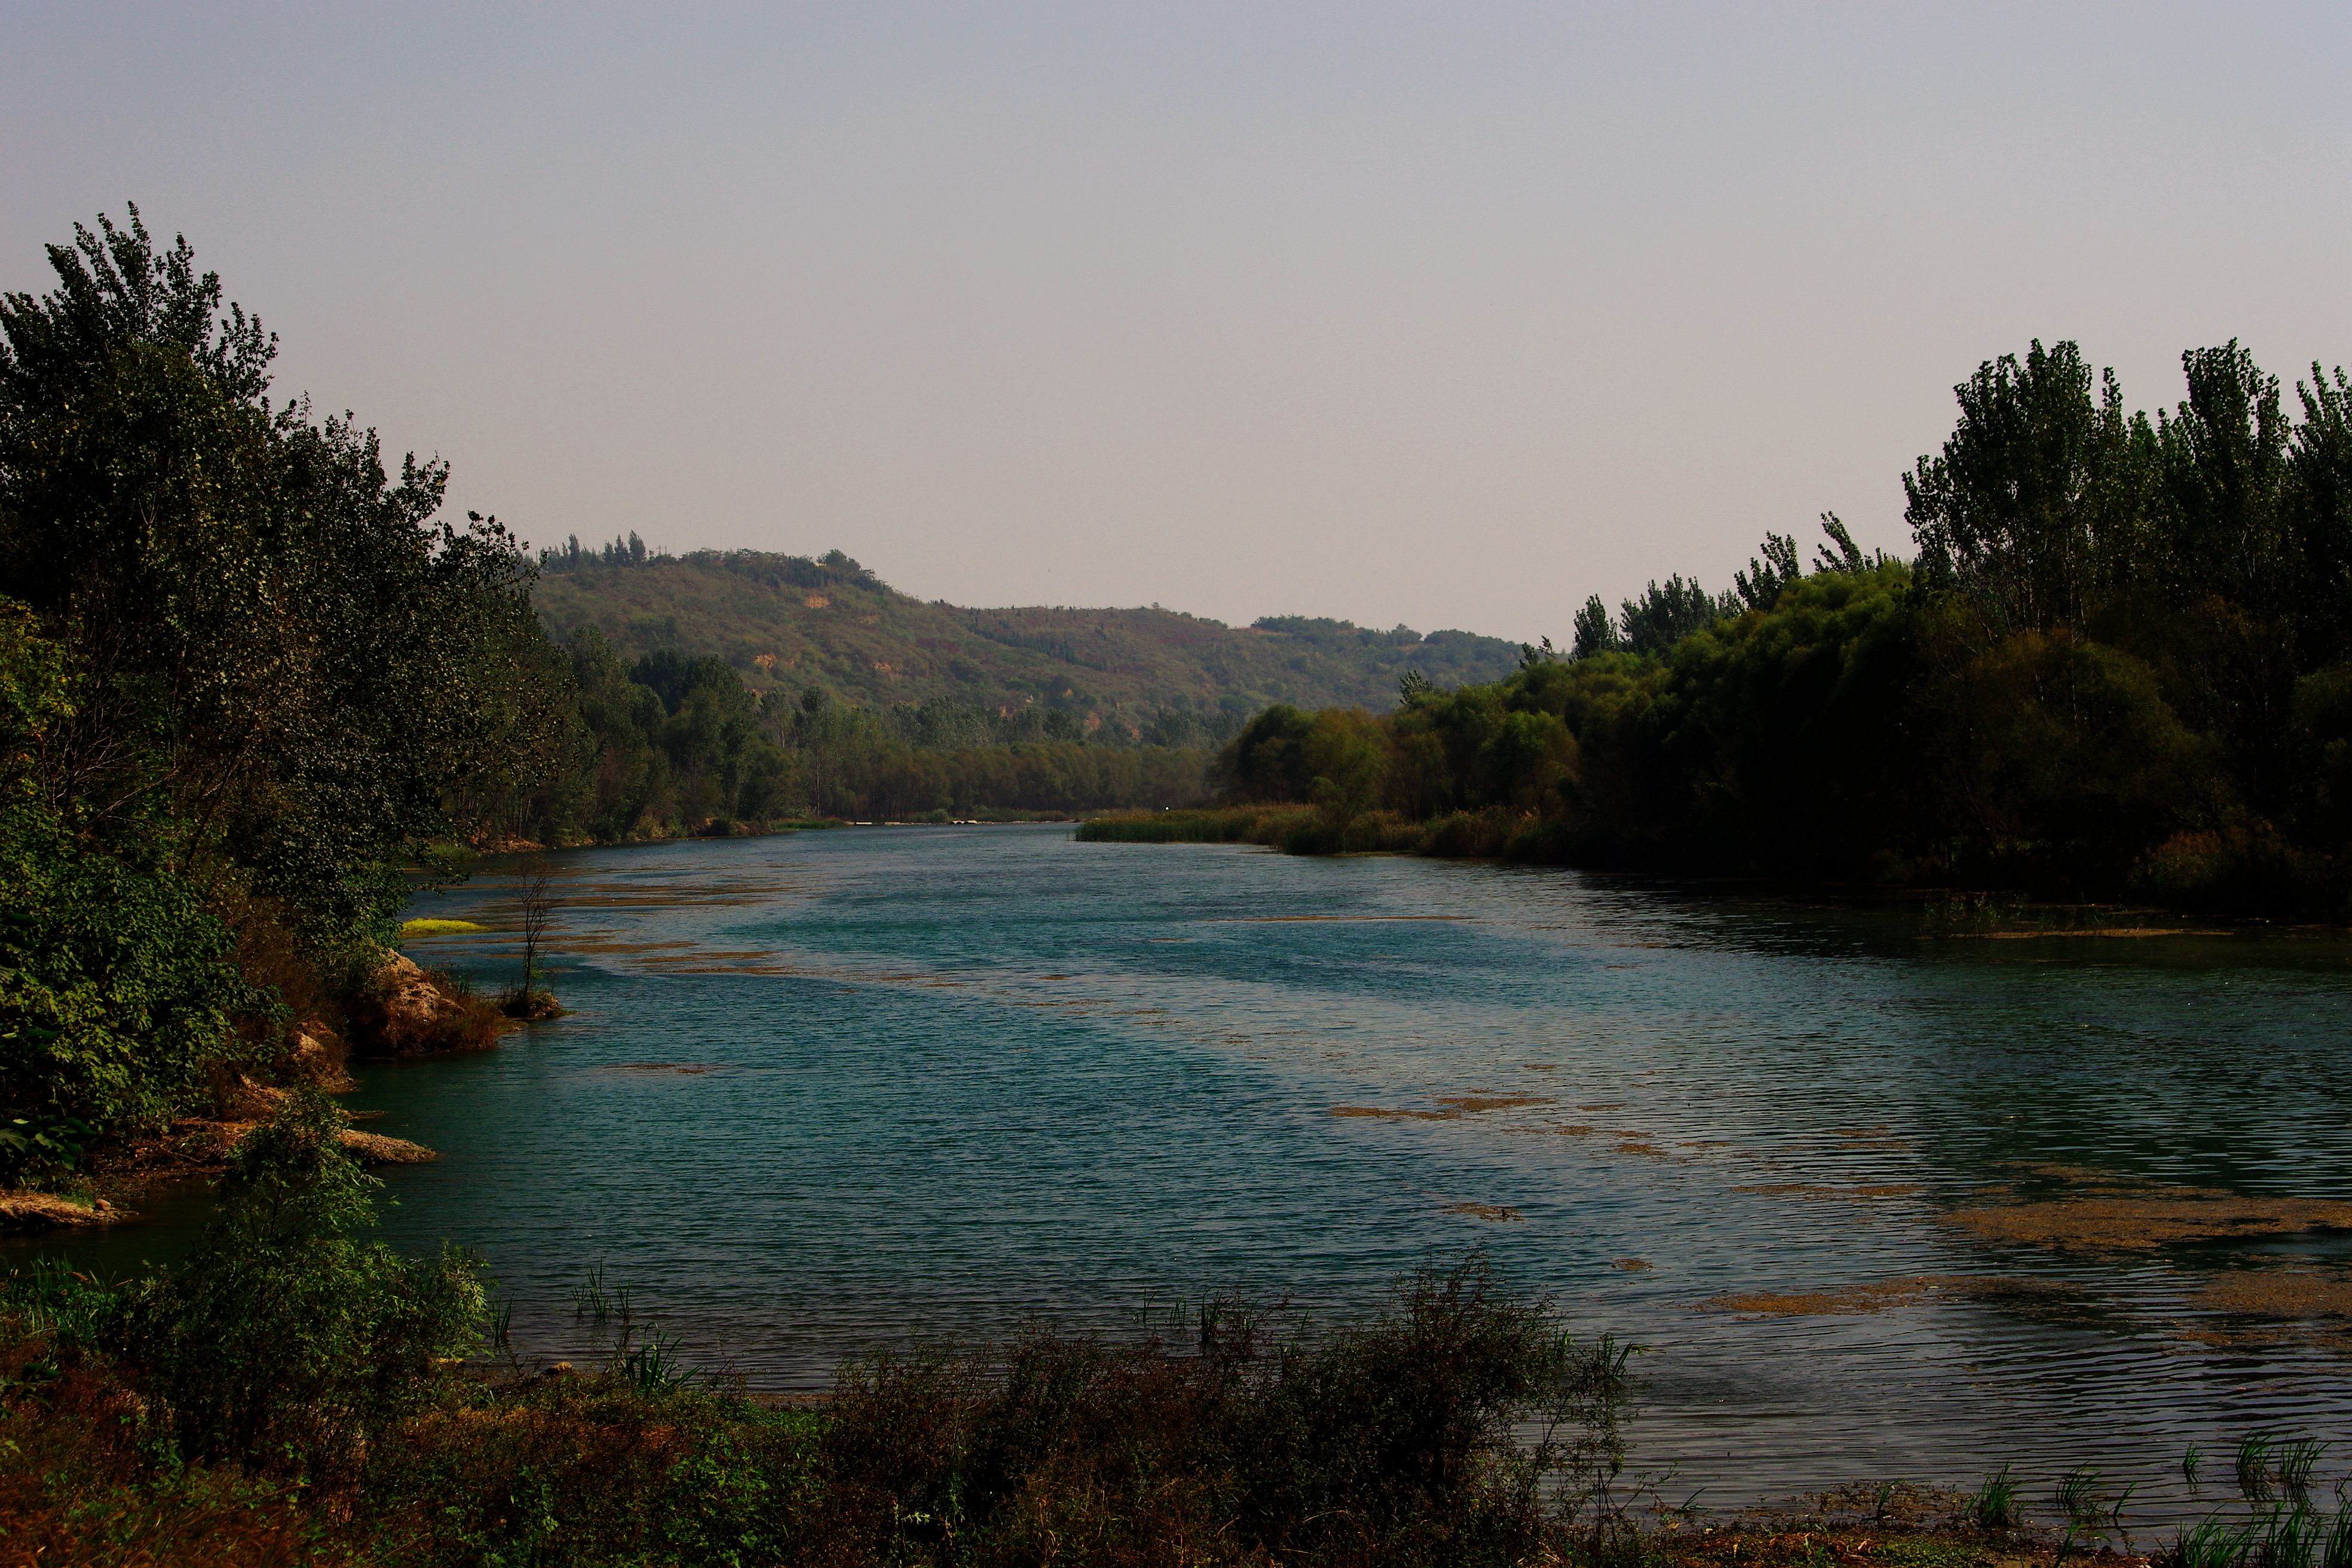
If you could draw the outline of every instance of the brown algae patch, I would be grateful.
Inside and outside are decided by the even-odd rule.
[[[634,954],[668,951],[692,951],[698,944],[686,941],[627,942],[590,937],[577,937],[565,940],[564,949],[567,952]]]
[[[1447,1205],[1444,1213],[1465,1215],[1489,1222],[1505,1223],[1520,1221],[1523,1217],[1517,1210],[1502,1205],[1465,1202]]]
[[[1861,1184],[1844,1186],[1805,1183],[1781,1183],[1734,1186],[1730,1191],[1748,1194],[1839,1201],[1864,1201],[1908,1197],[1925,1191],[1923,1184],[1911,1183]]]
[[[1265,917],[1243,917],[1202,922],[1206,924],[1262,923],[1421,923],[1441,921],[1465,921],[1468,917],[1454,915],[1426,915],[1393,916],[1316,914]]]
[[[1470,1114],[1493,1110],[1507,1110],[1554,1103],[1550,1099],[1544,1097],[1518,1095],[1472,1095],[1439,1098],[1439,1103],[1453,1108],[1457,1114]]]
[[[689,955],[695,963],[722,963],[727,962],[773,963],[782,956],[776,950],[731,950],[692,948]],[[673,961],[656,956],[647,962],[656,964],[666,964]]]
[[[2352,1320],[2352,1279],[2312,1268],[2285,1268],[2238,1270],[2214,1278],[2198,1293],[2198,1307],[2231,1315],[2282,1321]]]
[[[2352,1229],[2352,1203],[2276,1197],[2251,1197],[2212,1189],[2173,1187],[2130,1193],[2110,1192],[2039,1201],[2010,1203],[1955,1211],[1943,1216],[1945,1222],[1987,1243],[2034,1246],[2067,1250],[2146,1251],[2171,1244],[2287,1234],[2323,1229]]]
[[[1652,1270],[1654,1265],[1648,1260],[1637,1258],[1627,1258],[1614,1260],[1612,1266],[1618,1269],[1629,1272],[1637,1272]]]
[[[1862,1315],[1903,1308],[1931,1298],[1989,1301],[2041,1300],[2072,1293],[2064,1286],[1998,1276],[1914,1276],[1794,1293],[1754,1292],[1723,1295],[1696,1304],[1696,1310],[1735,1312],[1753,1317]]]
[[[1331,1107],[1328,1114],[1339,1117],[1442,1121],[1494,1110],[1507,1110],[1554,1103],[1547,1098],[1529,1096],[1474,1096],[1439,1097],[1436,1102],[1445,1110],[1427,1110],[1343,1105]]]
[[[768,900],[756,893],[715,893],[706,896],[656,892],[620,894],[590,893],[563,895],[562,903],[567,910],[590,909],[612,909],[615,910],[756,906]]]
[[[704,1064],[661,1062],[626,1062],[607,1065],[596,1069],[606,1072],[665,1073],[688,1076],[703,1075],[718,1069],[719,1064]]]

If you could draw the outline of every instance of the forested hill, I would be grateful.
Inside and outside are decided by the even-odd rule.
[[[1409,668],[1444,688],[1499,679],[1517,666],[1518,645],[1462,632],[1374,631],[1331,620],[1273,616],[1244,628],[1164,609],[965,608],[902,595],[838,551],[820,560],[771,553],[698,552],[680,557],[634,554],[625,548],[546,552],[534,598],[548,626],[564,639],[593,626],[626,659],[662,647],[726,658],[754,691],[822,687],[836,697],[879,707],[939,700],[991,710],[1038,705],[1140,727],[1163,711],[1244,717],[1275,702],[1390,710]]]

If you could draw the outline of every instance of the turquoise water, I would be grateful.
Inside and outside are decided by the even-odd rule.
[[[1640,1459],[1712,1504],[1865,1477],[1970,1483],[2012,1458],[2028,1479],[2084,1459],[2156,1496],[2190,1438],[2215,1447],[2257,1426],[2352,1437],[2352,1322],[2245,1321],[2212,1308],[2214,1279],[2283,1268],[2342,1286],[2352,1260],[2343,1231],[2090,1252],[1982,1238],[1948,1215],[2120,1181],[2352,1200],[2352,950],[2340,935],[1998,942],[1939,938],[1913,913],[1801,905],[1552,871],[1381,858],[1300,860],[1235,847],[1081,845],[1063,828],[890,828],[562,855],[554,988],[575,1013],[475,1058],[365,1069],[352,1107],[443,1152],[438,1165],[392,1171],[391,1238],[413,1247],[448,1237],[481,1250],[515,1300],[515,1340],[526,1359],[587,1353],[571,1297],[592,1262],[702,1358],[770,1388],[814,1387],[858,1349],[943,1332],[990,1333],[1033,1315],[1117,1332],[1176,1302],[1238,1288],[1328,1313],[1369,1307],[1402,1269],[1483,1244],[1517,1281],[1553,1293],[1573,1324],[1647,1343]],[[516,972],[506,937],[422,939],[411,952],[497,986]],[[497,875],[416,900],[411,913],[511,923],[511,883]],[[1820,1298],[1792,1313],[1735,1310],[1757,1293]]]

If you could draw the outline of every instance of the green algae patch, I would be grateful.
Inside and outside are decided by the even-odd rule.
[[[453,919],[421,918],[404,921],[398,933],[404,938],[478,933],[485,931],[487,928],[474,921]]]

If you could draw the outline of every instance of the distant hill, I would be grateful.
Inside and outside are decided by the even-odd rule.
[[[698,552],[679,557],[548,553],[535,595],[541,616],[560,637],[594,627],[627,658],[661,647],[724,658],[755,691],[823,687],[836,698],[877,706],[940,700],[1011,713],[1034,703],[1139,731],[1160,712],[1189,712],[1208,720],[1247,714],[1273,702],[1387,710],[1396,705],[1399,679],[1413,668],[1440,687],[1496,680],[1516,667],[1518,645],[1462,632],[1373,631],[1328,618],[1269,617],[1245,628],[1163,609],[966,608],[902,595],[838,551],[820,560],[758,552]]]

